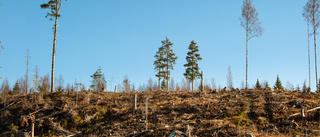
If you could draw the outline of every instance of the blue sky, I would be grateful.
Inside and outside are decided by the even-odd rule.
[[[188,0],[99,0],[92,1],[86,0],[77,1],[73,0],[64,1],[60,12],[62,16],[58,21],[58,32],[56,52],[55,76],[63,75],[66,84],[71,83],[76,79],[89,87],[91,76],[100,65],[107,80],[113,79],[113,86],[122,82],[126,74],[136,87],[148,82],[149,77],[156,81],[153,63],[155,53],[166,36],[174,43],[173,50],[179,58],[170,75],[179,83],[183,78],[185,59],[189,44],[193,40],[197,43],[203,60],[199,62],[200,69],[204,71],[207,81],[214,77],[217,85],[222,87],[226,86],[227,69],[230,65],[233,75],[233,82],[236,88],[241,86],[241,81],[245,81],[245,30],[240,25],[241,10],[242,0],[204,0],[200,1]],[[249,86],[254,85],[258,78],[261,82],[267,80],[269,85],[273,85],[278,74],[284,86],[289,82],[296,87],[299,83],[301,88],[304,81],[308,79],[307,41],[307,26],[301,15],[302,9],[307,0],[254,0],[254,5],[259,13],[259,18],[265,31],[263,36],[249,40]],[[28,47],[31,54],[30,78],[32,74],[36,64],[40,70],[40,75],[50,74],[53,33],[52,28],[54,22],[44,18],[48,10],[40,9],[40,5],[48,0],[33,0],[29,1],[13,0],[0,0],[0,38],[5,48],[0,57],[0,63],[3,67],[0,71],[1,76],[9,79],[11,85],[26,73],[25,56]],[[314,53],[313,41],[311,41],[311,55],[312,85],[313,91],[315,86]]]

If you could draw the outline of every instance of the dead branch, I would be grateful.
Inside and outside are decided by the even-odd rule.
[[[1,109],[0,112],[7,109],[8,108],[16,103],[20,103],[22,101],[17,101],[19,102],[13,102],[4,108]]]
[[[16,133],[25,131],[26,130],[31,128],[32,127],[27,127],[27,128],[19,130],[11,131],[3,132],[5,133],[0,134],[0,136],[2,136],[6,134]]]
[[[320,109],[320,107],[317,107],[306,111],[305,113],[310,112],[315,110]],[[300,112],[287,116],[290,117],[296,116],[301,114],[301,112]]]
[[[49,121],[51,126],[52,126],[57,130],[62,132],[68,134],[68,137],[70,136],[74,136],[74,133],[68,131],[64,129],[60,126],[56,126],[54,122],[50,120]]]

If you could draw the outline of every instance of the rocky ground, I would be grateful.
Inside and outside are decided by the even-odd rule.
[[[320,108],[318,111],[320,94],[316,93],[303,93],[299,91],[277,91],[269,88],[260,90],[253,89],[247,90],[234,90],[208,91],[203,93],[187,91],[167,91],[126,93],[94,92],[79,92],[77,100],[77,92],[67,93],[37,93],[25,96],[21,95],[3,96],[0,101],[0,136],[25,136],[31,133],[32,121],[34,124],[35,136],[148,136],[168,136],[174,132],[185,135],[188,124],[191,136],[292,136],[297,135],[320,136]],[[135,93],[137,96],[137,109],[135,109]],[[148,112],[146,118],[146,102],[148,105]],[[302,107],[304,111],[305,117],[301,115]]]

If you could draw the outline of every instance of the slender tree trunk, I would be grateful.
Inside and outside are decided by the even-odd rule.
[[[192,86],[192,91],[194,91],[194,80],[191,80]]]
[[[29,49],[27,49],[27,57],[26,55],[27,59],[27,64],[26,77],[26,82],[25,89],[26,87],[25,91],[26,90],[25,93],[26,94],[28,94],[28,73],[29,59]]]
[[[167,84],[166,87],[167,85],[167,91],[169,91],[169,74],[170,76],[169,72],[170,74],[169,70],[169,66],[168,57],[167,60],[167,82],[166,80]]]
[[[56,41],[57,27],[57,22],[58,18],[59,17],[55,16],[55,21],[54,30],[54,34],[53,47],[52,60],[52,64],[51,79],[51,92],[54,92],[54,70],[55,56],[55,51]],[[58,12],[58,5],[56,8]]]
[[[248,89],[248,24],[247,22],[246,31],[246,89]]]
[[[308,57],[309,71],[309,91],[311,91],[311,68],[310,63],[311,65],[310,60],[310,43],[309,36],[310,38],[309,26],[310,22],[309,24],[309,19],[307,21],[308,23],[307,24],[308,30],[307,28],[308,32]]]
[[[193,65],[195,64],[192,64],[192,73],[191,79],[192,83],[192,91],[194,91],[194,81],[195,77],[193,67],[194,69]],[[192,63],[193,63],[193,57],[192,59]]]
[[[161,69],[159,67],[159,82],[158,80],[159,92],[161,90],[161,86],[160,83],[161,79],[160,75]]]
[[[316,80],[316,89],[317,87],[316,91],[318,91],[319,87],[318,82],[317,67],[317,56],[316,43],[316,31],[314,27],[314,39],[315,53],[315,66]]]

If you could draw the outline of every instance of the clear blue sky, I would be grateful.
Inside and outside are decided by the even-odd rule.
[[[155,54],[166,36],[174,43],[173,50],[179,58],[170,75],[179,83],[183,78],[185,59],[190,41],[194,40],[198,44],[200,53],[203,58],[199,65],[204,72],[208,83],[214,76],[217,86],[226,87],[226,78],[228,66],[232,69],[234,86],[241,87],[241,81],[245,81],[245,30],[240,25],[241,10],[242,0],[203,0],[199,1],[191,0],[96,0],[69,0],[63,2],[61,10],[62,17],[58,21],[58,32],[56,52],[55,76],[63,75],[66,84],[71,83],[76,79],[89,87],[91,76],[100,65],[107,80],[113,79],[113,86],[122,82],[126,74],[136,87],[147,82],[150,77],[156,80],[153,63]],[[259,13],[259,18],[265,31],[262,36],[249,41],[249,84],[251,88],[258,78],[261,82],[266,80],[273,86],[278,73],[285,88],[288,80],[295,87],[308,79],[307,40],[307,26],[301,15],[302,9],[307,0],[254,0],[254,5]],[[44,18],[48,10],[40,9],[40,5],[48,0],[33,0],[29,1],[13,0],[0,0],[0,38],[5,48],[0,57],[0,63],[3,67],[0,71],[1,76],[9,79],[11,85],[26,73],[25,57],[27,48],[30,49],[31,56],[30,77],[32,76],[36,64],[40,70],[40,75],[50,74],[51,64],[53,34],[52,29],[54,22]],[[313,91],[315,86],[314,52],[313,41],[311,41],[312,85]]]

